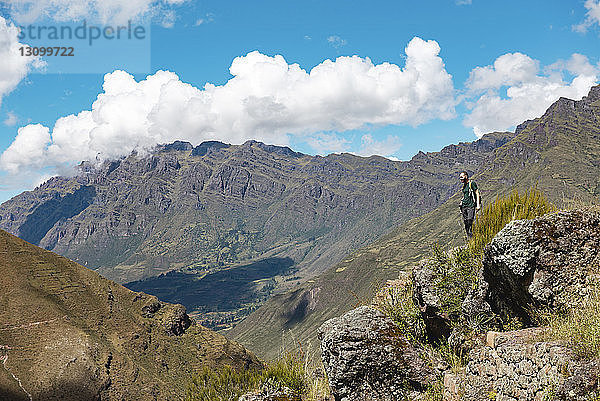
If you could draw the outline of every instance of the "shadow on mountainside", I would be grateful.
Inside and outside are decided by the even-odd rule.
[[[19,230],[21,238],[30,243],[38,245],[47,232],[61,219],[66,220],[78,214],[91,205],[96,194],[96,189],[91,186],[83,186],[71,193],[69,193],[62,197],[57,194],[53,198],[37,207],[27,218]]]
[[[278,275],[288,272],[294,263],[290,257],[284,258],[269,258],[245,265],[232,267],[212,273],[202,277],[192,273],[185,273],[173,271],[156,277],[125,284],[126,287],[134,291],[142,291],[156,296],[163,301],[183,304],[189,310],[216,311],[225,311],[239,308],[245,304],[254,302],[263,295],[269,295],[271,287],[267,281]],[[263,280],[268,283],[260,283],[259,280]]]

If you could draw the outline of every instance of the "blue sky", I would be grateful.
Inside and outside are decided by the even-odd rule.
[[[147,149],[157,142],[180,138],[196,142],[213,138],[237,144],[251,138],[290,146],[310,154],[348,151],[363,155],[378,154],[405,161],[419,151],[436,151],[447,144],[473,140],[487,131],[510,129],[527,118],[537,117],[558,96],[581,98],[597,80],[600,6],[598,0],[464,1],[447,0],[411,1],[260,1],[130,0],[126,9],[115,0],[107,0],[100,11],[89,0],[38,0],[33,10],[27,0],[0,1],[4,27],[0,28],[0,87],[0,202],[30,188],[49,176],[66,172],[81,159],[119,157],[135,148]],[[10,26],[76,24],[118,25],[131,18],[150,33],[143,47],[135,48],[130,41],[122,49],[107,39],[80,51],[80,59],[56,57],[28,58],[5,53],[16,46]],[[119,69],[132,74],[119,73],[103,76]],[[205,90],[207,82],[217,88]],[[156,74],[161,69],[173,74]],[[321,74],[310,73],[314,66]],[[36,44],[22,40],[18,44]]]

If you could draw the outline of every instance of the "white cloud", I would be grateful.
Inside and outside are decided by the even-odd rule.
[[[85,19],[96,20],[105,23],[125,23],[129,20],[136,20],[143,17],[150,16],[158,17],[162,21],[166,9],[174,5],[180,5],[189,0],[62,0],[0,0],[0,2],[8,5],[13,18],[21,23],[32,23],[38,20],[46,18],[61,22]]]
[[[337,49],[346,45],[347,41],[339,36],[337,35],[332,35],[327,38],[328,43]]]
[[[366,125],[407,124],[416,125],[435,119],[450,119],[455,117],[455,93],[451,77],[446,71],[436,42],[414,38],[406,47],[406,64],[404,68],[390,63],[375,65],[369,59],[356,56],[326,60],[308,72],[296,64],[290,64],[280,55],[270,57],[255,51],[234,60],[229,68],[233,78],[223,85],[206,84],[203,90],[184,83],[172,72],[160,71],[139,82],[122,70],[105,75],[103,93],[99,94],[91,109],[59,119],[54,126],[49,146],[38,140],[35,149],[29,148],[35,157],[22,156],[19,147],[12,146],[4,152],[0,161],[0,168],[14,172],[21,168],[36,167],[41,159],[45,167],[76,163],[80,161],[120,157],[133,151],[147,149],[158,143],[186,140],[196,144],[204,140],[216,139],[232,143],[241,143],[249,138],[275,144],[288,144],[291,135],[312,140],[314,145],[324,148],[339,146],[323,137],[315,137],[315,133],[358,129]],[[27,132],[29,126],[20,131],[15,143]]]
[[[467,87],[472,91],[478,91],[490,89],[496,89],[502,86],[520,84],[524,82],[528,82],[534,79],[539,69],[539,63],[527,56],[521,53],[508,53],[497,58],[493,65],[482,67],[477,67],[471,71],[470,76],[467,82]]]
[[[470,112],[463,121],[465,125],[472,128],[478,137],[488,132],[508,130],[526,120],[541,116],[551,104],[561,97],[565,97],[577,100],[588,94],[590,88],[597,83],[599,70],[597,66],[593,66],[586,57],[580,54],[573,54],[569,60],[560,60],[541,71],[539,62],[521,53],[515,53],[502,55],[490,66],[476,68],[472,70],[467,83]],[[502,96],[501,91],[506,88],[506,96]]]
[[[12,92],[28,73],[31,69],[43,67],[43,62],[39,61],[39,57],[25,57],[21,56],[19,49],[23,44],[19,43],[18,39],[19,29],[0,15],[0,105],[3,97]]]
[[[4,125],[11,127],[16,125],[18,121],[18,119],[17,115],[13,112],[8,112],[7,115],[6,119],[3,121]]]
[[[6,171],[14,174],[18,173],[20,166],[24,164],[36,168],[41,168],[45,157],[45,149],[50,141],[50,136],[49,129],[39,124],[35,124],[19,128],[17,136],[15,140],[4,153],[0,157],[0,163]]]
[[[176,14],[174,10],[167,10],[162,15],[160,23],[162,27],[167,28],[173,28],[175,24],[177,18]]]
[[[364,156],[378,155],[383,156],[390,156],[395,153],[400,149],[402,145],[398,136],[388,135],[386,139],[381,141],[378,141],[369,134],[366,134],[361,137],[361,148],[358,154]]]
[[[472,4],[472,0],[456,0],[456,4],[459,5],[470,5]]]
[[[587,10],[585,20],[579,24],[573,26],[572,29],[577,32],[584,33],[590,28],[595,25],[600,23],[600,0],[585,0],[584,6]]]

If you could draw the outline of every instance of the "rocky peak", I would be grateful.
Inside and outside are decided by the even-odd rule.
[[[250,140],[245,142],[241,146],[244,148],[249,148],[256,147],[268,153],[273,153],[282,156],[295,157],[293,158],[301,157],[305,154],[301,154],[303,153],[293,151],[293,150],[286,146],[270,145],[265,144],[262,142],[254,140]]]
[[[591,103],[592,102],[596,102],[594,101],[600,100],[600,85],[596,85],[591,88],[587,97],[583,98],[587,101]]]
[[[180,141],[178,140],[170,144],[162,144],[158,145],[156,149],[160,152],[179,151],[189,151],[193,149],[193,145],[191,143],[184,141]]]
[[[217,141],[205,141],[200,144],[193,149],[191,156],[204,156],[210,153],[214,152],[231,147],[231,145],[227,144]]]

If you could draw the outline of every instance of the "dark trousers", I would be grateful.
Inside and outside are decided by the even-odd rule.
[[[475,217],[475,207],[469,207],[461,206],[460,208],[464,223],[467,236],[470,238],[473,236],[472,229],[473,222]]]

